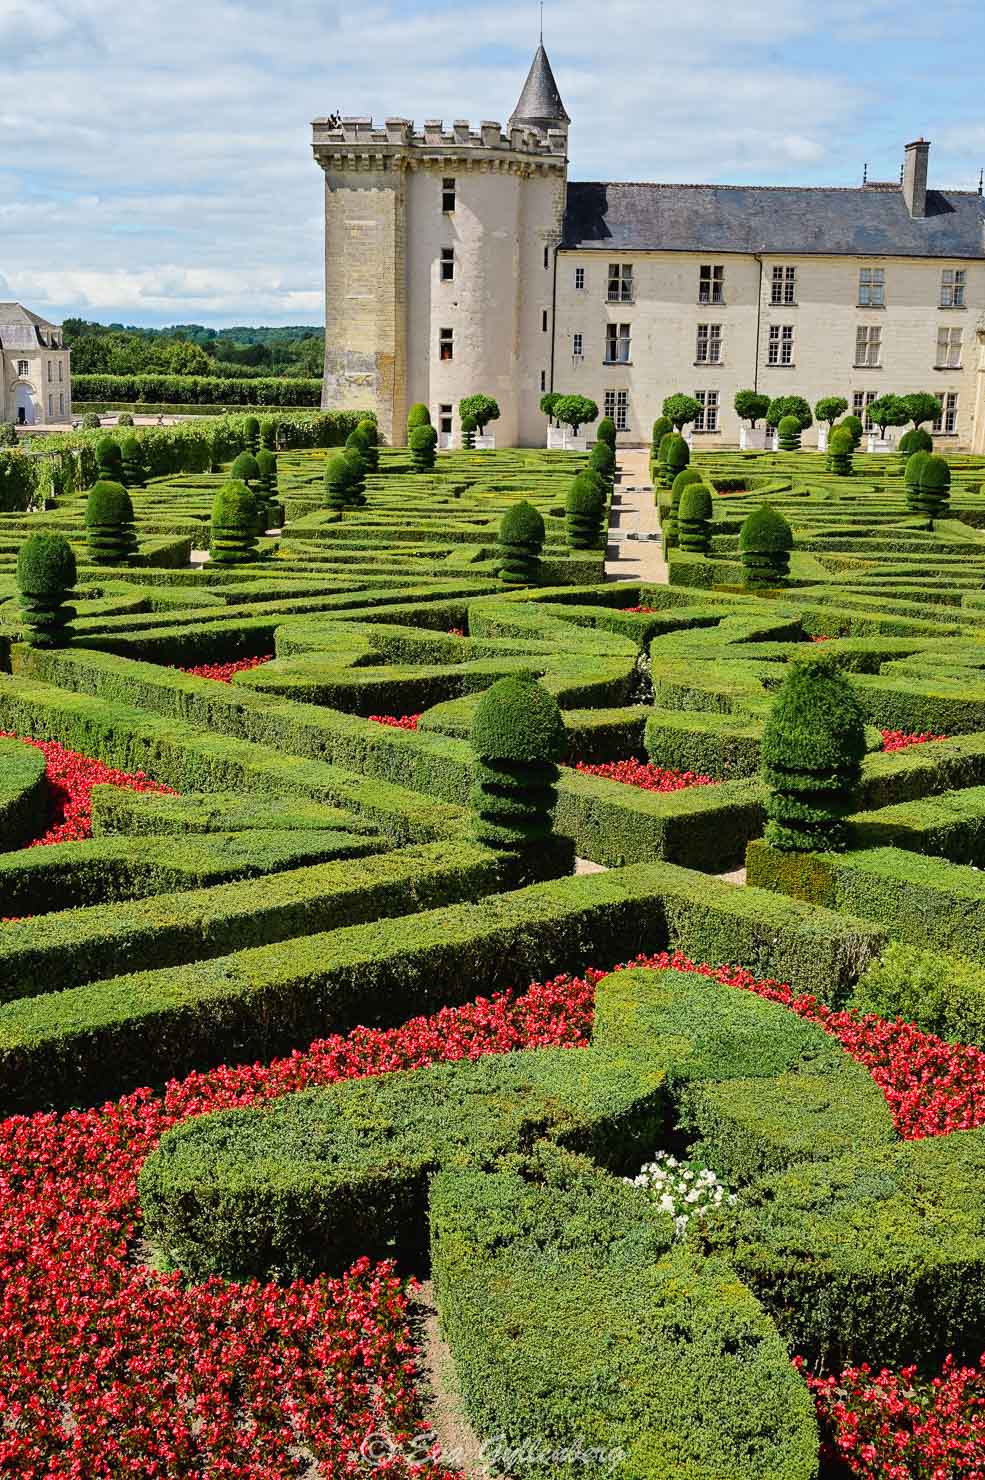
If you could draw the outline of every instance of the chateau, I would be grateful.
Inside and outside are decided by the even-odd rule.
[[[930,389],[942,401],[938,434],[955,447],[985,451],[985,210],[981,193],[930,189],[928,142],[907,143],[899,180],[843,188],[568,182],[568,117],[542,43],[509,124],[427,121],[419,133],[407,119],[323,118],[313,123],[313,152],[325,175],[326,349],[323,400],[327,408],[374,407],[388,440],[402,442],[408,407],[423,401],[445,444],[457,437],[457,402],[477,391],[495,396],[503,413],[494,428],[499,445],[544,445],[546,422],[538,404],[544,391],[585,394],[613,419],[624,444],[646,442],[664,397],[678,391],[695,395],[705,409],[693,432],[697,446],[736,444],[741,426],[732,405],[736,390],[750,387],[771,395],[844,396],[859,415],[880,395]]]
[[[0,422],[11,422],[21,425],[44,425],[68,423],[71,419],[70,351],[63,347],[62,329],[34,314],[19,303],[0,303]]]

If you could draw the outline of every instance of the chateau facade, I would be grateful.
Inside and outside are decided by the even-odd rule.
[[[12,422],[18,425],[54,425],[71,422],[71,402],[70,351],[63,346],[62,329],[34,314],[19,303],[0,303],[0,422]]]
[[[495,396],[503,413],[493,429],[500,445],[544,445],[547,424],[538,404],[544,391],[587,395],[614,419],[622,443],[644,443],[667,394],[693,393],[705,409],[693,432],[698,447],[738,443],[740,423],[732,405],[736,390],[750,388],[772,395],[844,396],[859,415],[880,395],[929,389],[942,401],[937,435],[956,448],[985,451],[985,204],[980,193],[928,188],[929,144],[922,139],[906,145],[899,179],[849,189],[569,182],[567,176],[568,117],[542,44],[508,126],[427,120],[421,133],[406,119],[319,119],[313,125],[314,156],[325,173],[326,352],[323,403],[327,408],[373,407],[388,440],[402,443],[408,407],[423,401],[443,439],[458,439],[458,400],[477,391]]]

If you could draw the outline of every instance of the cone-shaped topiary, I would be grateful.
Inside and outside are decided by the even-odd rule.
[[[364,463],[366,474],[378,472],[378,448],[375,442],[370,442],[360,424],[349,436],[346,440],[345,446],[347,450],[356,450]]]
[[[930,454],[926,451],[918,450],[909,456],[906,463],[904,479],[904,489],[907,508],[912,513],[919,513],[920,484],[923,466]]]
[[[661,476],[661,485],[665,488],[671,488],[678,473],[688,466],[690,461],[690,449],[684,437],[675,432],[664,438],[661,444],[660,470]]]
[[[462,447],[467,450],[474,450],[477,425],[475,418],[469,415],[462,415],[460,421]]]
[[[130,436],[123,441],[121,449],[124,478],[124,484],[128,489],[143,488],[146,482],[142,454],[139,442],[135,436]]]
[[[791,660],[766,721],[761,748],[762,776],[768,788],[766,838],[770,844],[784,850],[832,850],[846,846],[845,818],[858,809],[862,767],[866,746],[864,713],[851,685],[828,655],[813,653],[804,659]]]
[[[368,469],[366,461],[359,447],[347,445],[343,451],[343,456],[349,464],[352,471],[351,481],[349,487],[349,501],[351,506],[362,506],[366,504],[365,481]]]
[[[783,451],[799,451],[801,446],[801,425],[796,416],[785,416],[780,419],[777,429],[779,449]]]
[[[326,502],[329,507],[340,511],[350,506],[350,490],[353,482],[354,472],[352,465],[340,451],[326,461],[324,479]]]
[[[410,435],[416,428],[427,427],[431,425],[430,415],[427,406],[421,403],[416,403],[409,409],[407,420],[408,444],[410,444]]]
[[[671,420],[664,416],[660,416],[653,423],[651,439],[651,454],[653,458],[659,457],[660,447],[664,437],[674,430]]]
[[[63,646],[71,637],[71,623],[76,614],[75,608],[66,604],[66,599],[76,582],[76,560],[70,545],[62,535],[46,532],[39,532],[27,538],[18,551],[16,574],[25,631],[25,639],[30,646],[48,648]]]
[[[930,434],[922,427],[916,427],[904,433],[901,437],[897,446],[897,450],[900,456],[901,468],[905,475],[908,461],[911,456],[920,451],[928,453],[933,452],[933,440]]]
[[[414,473],[424,473],[433,471],[436,460],[437,434],[429,424],[421,424],[409,431],[409,445],[411,453],[412,466]]]
[[[542,847],[551,834],[558,775],[557,761],[563,753],[565,741],[564,725],[556,699],[531,677],[517,675],[501,679],[482,695],[474,715],[470,742],[477,759],[471,796],[476,837],[485,845],[518,853]]]
[[[919,472],[919,486],[915,502],[916,512],[925,515],[932,521],[943,516],[949,501],[951,474],[947,461],[938,455],[931,453],[926,455]]]
[[[109,437],[103,437],[97,442],[95,452],[99,479],[121,483],[125,483],[122,455],[120,445],[113,439]]]
[[[264,533],[273,526],[277,516],[274,506],[278,496],[277,455],[262,446],[256,455],[259,478],[253,490],[259,509],[259,532]]]
[[[594,468],[609,489],[613,487],[616,469],[616,458],[612,449],[605,441],[596,441],[589,456],[589,466]]]
[[[261,448],[271,452],[276,452],[276,444],[278,424],[274,418],[265,418],[260,423],[260,444]]]
[[[605,500],[603,494],[594,482],[582,474],[574,479],[568,492],[565,507],[567,544],[574,549],[596,549],[602,541],[602,523],[605,507]]]
[[[361,449],[368,466],[370,472],[375,474],[379,472],[379,435],[376,423],[369,419],[364,419],[357,426],[356,431],[360,437]]]
[[[851,476],[853,471],[853,462],[854,442],[850,429],[838,426],[834,428],[829,435],[826,463],[826,470],[839,476]]]
[[[247,449],[255,456],[260,447],[260,421],[254,416],[250,415],[245,419],[244,430]]]
[[[260,482],[260,468],[252,451],[246,450],[239,453],[232,463],[229,474],[230,479],[246,483],[251,490]]]
[[[860,445],[864,429],[862,420],[854,414],[848,414],[837,425],[850,431],[853,439],[854,449],[857,450]]]
[[[506,510],[500,522],[497,538],[498,576],[504,584],[512,586],[535,584],[539,578],[541,552],[545,536],[544,520],[538,510],[523,499]]]
[[[695,481],[686,485],[680,495],[677,516],[677,536],[681,549],[687,553],[707,555],[710,545],[710,523],[712,515],[712,503],[710,491],[702,481]]]
[[[228,564],[250,563],[258,558],[256,533],[258,521],[257,501],[245,483],[237,480],[228,482],[218,491],[213,502],[211,524],[210,556],[213,563]]]
[[[768,504],[763,504],[746,518],[740,530],[739,541],[740,557],[743,568],[743,584],[751,588],[774,588],[784,585],[789,572],[790,553],[793,543],[792,530],[785,518]]]
[[[133,557],[137,549],[134,527],[134,513],[132,503],[126,488],[116,482],[100,480],[89,490],[85,516],[89,557],[95,564],[124,564]]]
[[[671,491],[671,507],[662,531],[662,541],[665,552],[678,545],[678,512],[681,497],[685,488],[693,483],[702,481],[700,473],[687,466],[679,472],[674,479]]]
[[[615,424],[611,417],[606,416],[599,422],[596,432],[596,438],[598,442],[607,444],[614,453],[617,445],[617,434]]]

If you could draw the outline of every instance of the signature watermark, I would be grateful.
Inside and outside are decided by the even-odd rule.
[[[492,1475],[494,1467],[512,1474],[535,1465],[579,1465],[608,1474],[626,1458],[626,1451],[620,1448],[607,1449],[601,1446],[585,1446],[577,1442],[558,1446],[542,1439],[525,1439],[518,1443],[507,1439],[504,1435],[495,1435],[483,1442],[478,1453],[441,1446],[433,1434],[423,1434],[399,1442],[383,1431],[368,1435],[360,1447],[360,1454],[367,1468],[377,1469],[396,1459],[419,1464],[439,1462],[451,1467],[468,1465],[474,1471],[477,1463],[485,1473]]]

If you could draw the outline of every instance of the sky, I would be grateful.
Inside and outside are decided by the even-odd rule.
[[[194,322],[210,325],[319,323],[322,319],[322,177],[310,154],[310,121],[333,111],[358,116],[508,120],[538,40],[538,0],[366,0],[361,6],[330,0],[190,0],[0,0],[0,293],[57,322],[67,315],[148,325]],[[871,179],[895,179],[908,139],[931,139],[930,180],[935,187],[976,189],[985,157],[985,116],[981,104],[981,58],[985,51],[985,9],[978,0],[852,0],[607,0],[545,0],[545,41],[572,124],[570,179],[858,185],[866,161]]]

